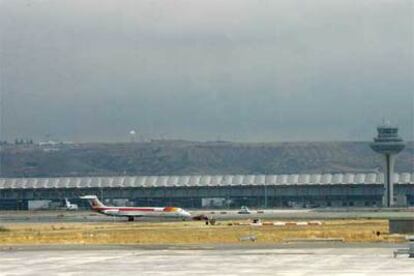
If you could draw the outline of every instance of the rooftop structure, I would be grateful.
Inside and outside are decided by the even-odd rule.
[[[381,184],[384,182],[384,175],[373,173],[343,173],[331,174],[293,174],[271,175],[204,175],[182,176],[143,176],[109,177],[71,177],[49,178],[4,178],[0,179],[0,190],[7,189],[52,189],[85,188],[132,188],[136,187],[140,188],[183,187],[220,187],[243,186],[264,186],[317,185],[349,185],[356,184],[360,185]],[[414,173],[395,173],[393,176],[393,182],[400,184],[414,184]]]

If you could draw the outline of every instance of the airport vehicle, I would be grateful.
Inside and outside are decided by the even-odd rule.
[[[240,211],[239,209],[238,214],[250,214],[252,213],[248,207],[246,206],[241,206]]]
[[[190,213],[181,208],[175,207],[126,207],[106,206],[98,199],[96,195],[86,195],[79,198],[88,200],[90,205],[93,210],[99,213],[110,216],[127,217],[129,221],[134,221],[134,217],[144,217],[167,218],[177,218],[185,220],[193,218]]]
[[[65,206],[66,210],[78,210],[78,205],[76,204],[72,204],[66,197],[65,199]]]

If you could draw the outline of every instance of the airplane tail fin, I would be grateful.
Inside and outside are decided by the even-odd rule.
[[[89,203],[92,209],[94,209],[106,207],[98,198],[96,195],[85,195],[87,196],[82,196],[79,198],[88,200]]]
[[[69,208],[70,207],[70,203],[68,199],[66,197],[65,199],[65,204],[66,208]]]

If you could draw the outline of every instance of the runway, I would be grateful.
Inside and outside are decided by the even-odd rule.
[[[308,246],[288,248],[203,248],[192,247],[175,249],[170,247],[149,250],[140,248],[109,248],[104,249],[92,248],[87,249],[71,248],[66,249],[62,248],[32,248],[28,250],[7,250],[0,251],[0,275],[146,275],[298,275],[302,276],[315,275],[376,275],[414,275],[414,260],[404,256],[393,258],[392,253],[394,248],[371,245],[371,246],[333,248],[325,247],[312,248]]]
[[[378,219],[401,218],[411,218],[414,213],[414,209],[397,209],[393,210],[379,209],[327,209],[268,209],[261,212],[254,211],[250,214],[238,214],[238,210],[190,210],[194,216],[204,214],[211,218],[219,220],[233,220],[255,218],[268,219],[273,220],[278,219],[285,220],[340,219],[356,219],[361,218]],[[47,223],[70,222],[98,222],[125,221],[125,218],[114,217],[110,217],[89,211],[69,211],[62,210],[58,211],[0,211],[0,223]],[[137,218],[136,221],[156,221],[160,219]]]

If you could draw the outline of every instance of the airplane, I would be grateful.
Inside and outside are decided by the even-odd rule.
[[[181,208],[175,207],[124,207],[106,206],[100,201],[96,195],[86,195],[79,198],[88,200],[90,205],[93,210],[99,213],[110,216],[127,217],[129,221],[134,221],[134,217],[144,217],[167,218],[178,218],[183,220],[192,219],[192,217],[190,213]]]
[[[66,210],[78,210],[78,205],[76,204],[69,203],[71,202],[66,198],[65,199],[65,204]]]

